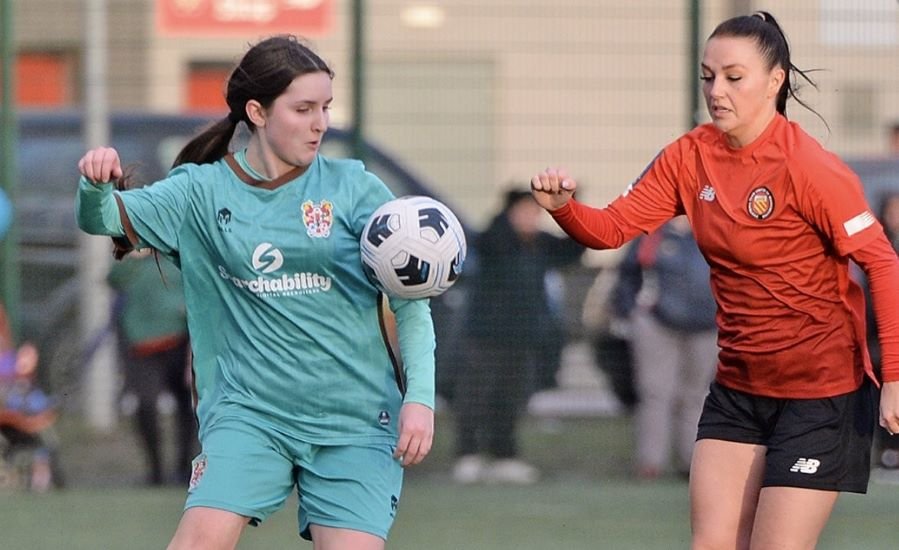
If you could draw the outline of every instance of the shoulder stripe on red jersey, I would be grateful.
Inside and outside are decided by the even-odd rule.
[[[873,214],[869,210],[855,216],[843,224],[845,230],[848,236],[852,236],[857,233],[873,225],[876,220]]]

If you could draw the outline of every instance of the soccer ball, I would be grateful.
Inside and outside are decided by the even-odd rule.
[[[370,280],[388,296],[406,299],[417,299],[437,296],[451,287],[460,276],[467,252],[467,246],[462,226],[451,210],[441,202],[427,196],[407,196],[391,200],[376,209],[363,229],[360,245],[363,268]]]

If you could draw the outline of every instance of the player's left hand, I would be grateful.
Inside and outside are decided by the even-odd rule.
[[[890,433],[899,437],[899,381],[887,382],[882,385],[880,403],[880,425],[886,429]]]
[[[432,448],[434,432],[434,411],[425,405],[417,403],[406,403],[401,407],[399,422],[399,438],[394,457],[400,460],[403,466],[408,466],[420,463],[425,458]]]

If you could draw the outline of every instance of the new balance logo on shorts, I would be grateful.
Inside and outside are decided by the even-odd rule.
[[[790,472],[808,474],[813,474],[817,472],[821,463],[820,460],[807,458],[799,458],[790,469]]]

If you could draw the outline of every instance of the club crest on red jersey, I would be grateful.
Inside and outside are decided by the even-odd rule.
[[[318,238],[327,238],[330,234],[330,229],[333,223],[333,204],[327,200],[322,200],[319,204],[307,199],[301,206],[301,212],[304,226],[309,237]]]
[[[768,188],[764,187],[760,187],[753,190],[749,195],[747,203],[747,209],[750,216],[758,220],[763,220],[769,217],[773,213],[774,207],[774,197]]]

